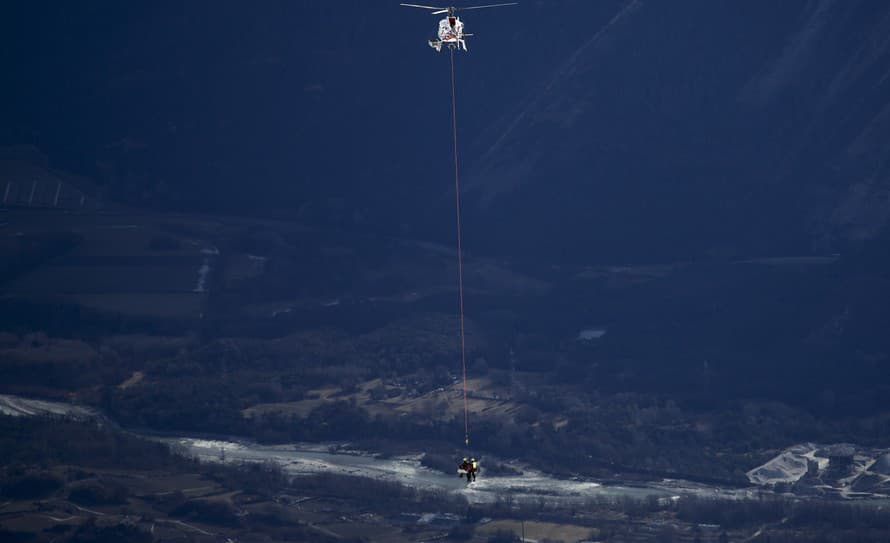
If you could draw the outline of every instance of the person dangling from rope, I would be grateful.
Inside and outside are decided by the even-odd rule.
[[[466,483],[475,482],[478,471],[478,463],[475,458],[469,459],[464,456],[462,463],[458,467],[458,477],[466,477]]]
[[[450,59],[452,127],[453,144],[454,180],[457,256],[458,308],[460,330],[460,359],[462,374],[464,425],[464,446],[470,451],[469,403],[468,398],[467,365],[463,273],[463,257],[461,215],[461,200],[456,93],[455,60],[455,50],[467,50],[464,37],[473,35],[464,33],[464,23],[454,13],[459,10],[472,10],[517,5],[515,1],[477,6],[451,7],[439,7],[415,4],[402,3],[401,6],[430,10],[435,14],[448,14],[440,21],[436,40],[428,40],[429,45],[440,52],[444,43],[448,45]],[[474,457],[471,461],[464,457],[462,462],[458,467],[458,477],[466,476],[467,484],[474,481],[479,470],[478,464]]]
[[[461,478],[466,477],[467,483],[471,482],[471,474],[470,472],[472,467],[470,462],[468,458],[464,457],[461,463],[458,467],[458,477]]]

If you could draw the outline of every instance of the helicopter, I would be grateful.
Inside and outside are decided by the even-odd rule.
[[[441,14],[447,14],[446,18],[440,20],[437,35],[438,39],[428,41],[429,46],[439,52],[444,44],[453,49],[457,48],[467,51],[466,42],[464,38],[473,35],[464,33],[464,23],[455,14],[456,11],[488,8],[517,5],[516,2],[477,6],[461,7],[439,7],[402,3],[401,6],[432,10],[434,15]]]

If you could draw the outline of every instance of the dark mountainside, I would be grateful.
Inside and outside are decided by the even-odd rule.
[[[883,2],[767,2],[632,3],[610,28],[583,44],[485,135],[484,152],[472,170],[482,198],[489,198],[501,225],[506,213],[538,217],[532,245],[566,237],[560,232],[576,232],[588,253],[607,254],[613,259],[638,260],[820,253],[844,250],[852,241],[870,238],[884,226],[888,211],[887,117],[890,92],[888,35],[890,12]],[[561,255],[572,246],[557,244]],[[512,236],[506,232],[500,234],[504,244]]]
[[[890,8],[883,2],[824,2],[559,2],[474,13],[467,22],[479,35],[458,64],[461,141],[467,199],[468,249],[473,252],[565,262],[660,262],[686,259],[840,253],[882,230],[888,214],[888,124]],[[231,2],[124,6],[102,2],[45,9],[38,3],[18,4],[6,13],[7,73],[16,84],[5,87],[3,142],[36,144],[55,164],[97,179],[111,198],[142,206],[281,216],[450,242],[448,60],[423,47],[436,19],[421,11],[361,2],[314,4],[272,3],[250,8]]]
[[[614,355],[628,348],[653,361],[652,385],[670,388],[677,382],[662,377],[722,356],[728,381],[736,374],[760,370],[776,389],[757,381],[750,393],[812,403],[811,388],[853,362],[859,370],[833,382],[849,389],[852,412],[868,411],[871,394],[856,400],[861,377],[885,380],[890,266],[886,253],[890,207],[890,103],[890,9],[885,2],[631,2],[526,3],[516,8],[472,13],[467,24],[479,34],[458,61],[460,135],[465,192],[466,245],[469,256],[496,255],[537,278],[560,283],[549,297],[521,303],[523,332],[563,333],[592,322],[613,325]],[[373,233],[453,243],[447,58],[424,47],[436,19],[421,11],[364,2],[244,5],[231,2],[123,6],[102,2],[50,8],[23,2],[8,9],[5,53],[12,84],[3,87],[2,143],[35,146],[55,168],[81,176],[82,190],[115,208],[273,217],[353,234]],[[585,265],[674,264],[679,271],[629,291],[576,279]],[[839,255],[831,265],[804,272],[781,258]],[[509,303],[477,299],[475,312],[501,309]],[[333,277],[321,268],[307,277]]]
[[[500,542],[497,526],[518,530],[518,519],[580,524],[573,540],[792,541],[887,541],[886,513],[838,505],[820,477],[848,486],[849,497],[890,496],[890,371],[890,3],[883,1],[529,0],[516,7],[465,13],[470,51],[457,58],[472,446],[493,478],[532,465],[553,475],[618,484],[680,479],[759,492],[747,473],[797,443],[833,444],[829,468],[802,461],[807,474],[774,487],[797,495],[732,505],[708,499],[594,504],[585,512],[512,499],[474,510],[461,495],[409,491],[397,484],[317,477],[291,480],[277,468],[199,465],[124,431],[245,439],[262,443],[325,442],[393,455],[424,453],[423,465],[449,473],[464,435],[457,306],[448,57],[426,47],[438,19],[422,11],[360,0],[259,2],[16,3],[1,10],[5,82],[0,93],[0,393],[84,404],[114,423],[0,417],[11,465],[0,467],[0,540],[61,541],[120,540],[130,529],[143,538],[341,540],[409,541],[442,538]],[[456,531],[393,515],[393,511],[453,512]],[[850,450],[881,456],[873,474]]]
[[[540,310],[559,314],[569,303],[571,320],[627,321],[686,321],[687,329],[668,345],[704,358],[729,340],[769,360],[820,356],[846,365],[850,351],[870,360],[885,347],[889,267],[885,254],[890,208],[890,102],[890,7],[879,1],[718,2],[702,1],[675,3],[638,1],[531,3],[508,9],[475,12],[465,20],[478,35],[458,62],[460,133],[465,194],[465,247],[470,255],[500,255],[546,279],[551,265],[702,262],[715,266],[751,258],[842,254],[841,261],[825,274],[811,273],[771,288],[744,274],[712,300],[700,277],[691,281],[689,298],[676,298],[655,318],[647,301],[584,302],[572,288]],[[280,218],[353,232],[372,232],[453,243],[447,58],[424,47],[436,19],[421,11],[363,2],[245,5],[195,2],[124,6],[108,2],[47,8],[33,3],[15,5],[5,19],[14,27],[5,33],[13,84],[4,88],[3,142],[36,145],[54,166],[94,179],[104,199],[144,209],[194,211]],[[748,346],[749,327],[760,341]]]

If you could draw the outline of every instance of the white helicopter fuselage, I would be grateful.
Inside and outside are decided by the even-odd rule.
[[[507,2],[494,4],[471,6],[456,7],[452,6],[446,7],[404,3],[399,4],[402,6],[430,10],[434,15],[447,14],[445,18],[440,21],[437,33],[437,39],[429,40],[428,44],[437,51],[441,51],[442,45],[447,44],[450,49],[458,49],[467,50],[466,43],[464,38],[473,34],[465,34],[463,30],[464,24],[454,13],[459,10],[475,10],[517,5],[517,2]]]
[[[438,31],[438,38],[445,43],[457,43],[463,36],[463,28],[464,24],[458,17],[453,16],[444,18],[440,21]]]
[[[429,45],[437,50],[441,50],[442,44],[448,44],[459,48],[465,51],[467,50],[463,32],[464,24],[457,16],[449,16],[440,20],[437,33],[438,40],[431,40]]]

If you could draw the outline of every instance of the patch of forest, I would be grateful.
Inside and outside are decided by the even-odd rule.
[[[517,541],[518,531],[518,521],[571,525],[587,530],[591,539],[610,541],[730,541],[753,537],[752,541],[885,542],[890,534],[890,513],[875,505],[797,500],[775,497],[732,501],[687,497],[676,500],[652,497],[644,500],[595,498],[571,507],[538,499],[519,499],[506,495],[492,504],[470,505],[461,497],[449,493],[420,491],[391,482],[345,476],[313,476],[290,478],[272,464],[217,465],[200,463],[177,455],[166,447],[99,423],[55,418],[17,418],[0,416],[0,447],[6,456],[0,475],[0,497],[5,505],[0,518],[0,533],[5,541],[156,541],[172,535],[190,541],[206,541],[204,533],[228,537],[264,536],[279,540],[344,541],[407,541],[413,538],[436,537],[475,542]],[[342,537],[318,526],[319,518],[348,519],[355,523],[378,517],[376,530],[386,527],[388,536],[368,527],[364,537]],[[434,526],[417,522],[421,514],[433,512],[444,522]],[[43,530],[36,519],[59,519]],[[502,528],[486,530],[489,522]],[[27,521],[36,528],[24,531]]]

